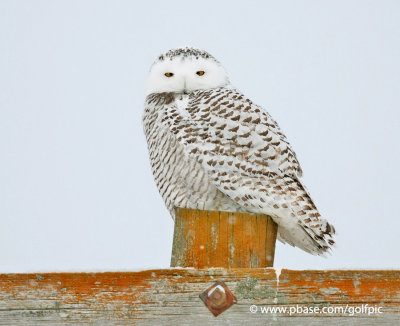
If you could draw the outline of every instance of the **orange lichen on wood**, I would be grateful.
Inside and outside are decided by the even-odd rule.
[[[204,211],[191,209],[177,208],[176,212],[173,247],[171,262],[171,267],[189,267],[200,268],[213,267],[236,268],[250,268],[269,267],[273,266],[277,230],[277,226],[269,216],[257,214],[211,211]]]
[[[155,325],[169,325],[192,324],[213,325],[217,321],[200,299],[199,294],[219,280],[224,282],[236,298],[238,302],[217,317],[219,322],[234,325],[246,322],[269,324],[274,318],[274,324],[290,325],[315,323],[315,317],[324,325],[350,324],[361,325],[385,324],[395,325],[400,323],[400,271],[364,271],[360,270],[302,271],[282,270],[280,274],[272,268],[238,269],[213,268],[208,270],[182,269],[150,270],[137,272],[113,273],[59,273],[37,274],[0,274],[0,325],[19,325],[92,323],[108,325],[129,325],[133,323]],[[251,305],[275,307],[305,306],[354,307],[365,305],[382,307],[382,314],[352,316],[343,313],[327,314],[297,314],[290,316],[286,313],[268,314],[250,313],[249,309]]]

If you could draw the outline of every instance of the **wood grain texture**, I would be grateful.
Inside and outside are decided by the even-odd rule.
[[[305,271],[277,270],[271,268],[241,269],[214,269],[200,270],[182,269],[147,270],[138,272],[112,273],[60,273],[38,274],[0,274],[0,325],[138,325],[243,325],[246,321],[253,325],[400,325],[400,271],[369,271],[355,270]],[[325,314],[296,314],[291,316],[287,313],[250,313],[249,308],[252,304],[261,307],[293,307],[297,304],[306,307],[359,307],[363,304],[382,307],[382,314],[351,316],[347,313]],[[217,317],[213,316],[200,299],[198,295],[218,280],[224,281],[237,299],[237,303]]]
[[[205,268],[210,267],[243,268],[273,267],[277,231],[277,226],[270,217],[260,214],[253,214],[233,212],[207,211],[181,208],[177,208],[176,212],[173,247],[171,261],[171,267],[184,267]]]

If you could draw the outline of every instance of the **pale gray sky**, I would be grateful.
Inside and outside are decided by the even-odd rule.
[[[174,225],[153,182],[141,121],[146,73],[156,56],[168,49],[188,44],[207,50],[225,65],[234,84],[254,101],[267,109],[278,122],[296,151],[304,171],[304,180],[320,210],[336,226],[338,247],[328,259],[311,256],[287,245],[277,244],[276,266],[295,269],[348,268],[400,268],[399,162],[400,114],[400,1],[394,1],[110,1],[2,1],[0,5],[0,272],[95,270],[124,270],[169,267]]]

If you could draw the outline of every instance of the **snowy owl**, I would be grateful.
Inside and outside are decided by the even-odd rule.
[[[174,219],[175,207],[207,210],[234,211],[268,214],[278,225],[278,240],[296,246],[311,254],[321,255],[330,249],[334,242],[332,238],[335,231],[334,227],[322,218],[304,185],[301,181],[302,171],[295,153],[277,124],[268,113],[245,96],[231,84],[225,69],[213,56],[202,50],[191,48],[177,48],[169,51],[159,56],[151,67],[147,82],[147,93],[143,117],[143,125],[147,141],[152,171],[159,191]]]

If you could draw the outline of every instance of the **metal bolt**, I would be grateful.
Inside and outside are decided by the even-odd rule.
[[[236,298],[228,288],[224,282],[218,281],[199,295],[202,300],[208,309],[212,312],[215,317],[217,316],[230,307],[236,302]]]

